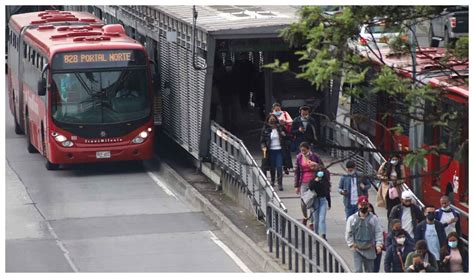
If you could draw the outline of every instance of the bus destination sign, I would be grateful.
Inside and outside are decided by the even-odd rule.
[[[76,69],[102,68],[117,67],[124,67],[138,65],[145,65],[145,58],[142,52],[135,50],[104,50],[102,51],[92,51],[70,52],[56,54],[53,59],[53,70]]]

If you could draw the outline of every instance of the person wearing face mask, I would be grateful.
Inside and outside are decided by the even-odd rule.
[[[435,211],[435,219],[441,222],[445,229],[445,233],[448,234],[452,232],[456,232],[457,234],[461,234],[461,228],[459,218],[459,213],[455,209],[450,206],[451,204],[448,196],[442,196],[440,199],[440,203],[441,207]]]
[[[356,165],[354,161],[350,160],[346,162],[346,168],[347,174],[341,177],[339,182],[338,191],[343,196],[343,203],[345,207],[346,220],[351,215],[358,211],[357,205],[357,201],[358,197],[363,195],[368,196],[368,190],[371,186],[369,181],[367,177],[362,177],[361,174],[356,171]]]
[[[270,169],[271,185],[275,187],[275,172],[279,191],[283,191],[283,186],[282,182],[283,176],[283,166],[287,168],[292,168],[291,156],[288,148],[289,144],[288,140],[289,140],[288,136],[284,129],[279,123],[275,115],[269,114],[266,119],[264,127],[262,128],[260,141],[263,154],[262,165],[262,170],[265,172]]]
[[[377,176],[380,181],[379,187],[377,192],[376,203],[377,207],[382,207],[387,209],[387,217],[389,217],[392,208],[400,203],[400,196],[402,191],[401,186],[405,177],[404,167],[399,156],[395,154],[391,156],[389,161],[383,163],[380,167],[378,171]],[[394,194],[390,194],[393,192]]]
[[[415,246],[414,242],[407,239],[405,231],[402,229],[397,231],[394,235],[394,241],[387,249],[385,255],[384,264],[384,268],[385,272],[405,272],[405,262],[407,257],[409,253],[413,252],[415,250]]]
[[[468,256],[468,252],[460,240],[458,234],[455,232],[450,232],[447,237],[447,241],[445,245],[441,250],[441,256],[442,260],[440,266],[440,270],[443,272],[469,272],[468,264],[469,262]]]
[[[374,272],[374,260],[376,259],[376,255],[382,252],[383,244],[383,232],[380,224],[378,218],[368,211],[368,203],[369,205],[368,197],[362,195],[357,199],[358,212],[350,216],[346,221],[345,238],[347,244],[353,253],[355,272]]]
[[[438,265],[436,259],[432,253],[428,251],[427,242],[424,240],[418,240],[415,245],[415,250],[407,255],[405,262],[405,266],[406,272],[438,272]]]
[[[307,142],[302,142],[299,147],[300,153],[296,156],[295,169],[294,173],[295,177],[294,183],[295,191],[298,196],[302,196],[309,188],[309,183],[316,173],[317,167],[319,164],[323,164],[319,156],[311,151],[310,146]],[[308,218],[308,212],[306,206],[302,200],[301,202],[301,206],[303,217],[303,225],[307,224],[308,219],[309,219],[311,223],[311,218]]]
[[[331,207],[331,200],[330,193],[331,189],[330,178],[330,174],[327,169],[323,168],[320,163],[316,168],[316,174],[314,178],[310,181],[308,186],[310,191],[311,190],[316,193],[313,203],[313,207],[312,214],[314,232],[320,235],[326,240],[326,216],[327,212]]]
[[[291,135],[291,127],[293,120],[287,111],[283,111],[281,108],[281,107],[280,103],[274,103],[272,106],[272,112],[278,119],[281,125],[284,126],[289,135],[290,133]]]
[[[409,233],[402,228],[402,224],[400,220],[401,219],[393,219],[390,223],[391,230],[388,235],[384,244],[385,244],[385,248],[388,249],[391,245],[395,243],[395,235],[399,233],[400,230],[405,236],[406,241],[407,241],[414,246],[415,244],[413,237],[411,237]]]
[[[392,208],[391,212],[389,216],[389,221],[392,221],[393,219],[397,219],[401,220],[402,228],[410,234],[410,236],[414,238],[415,234],[415,229],[418,223],[424,220],[425,217],[420,209],[417,205],[413,203],[412,196],[411,192],[407,191],[403,191],[401,196],[402,200],[400,204]]]
[[[435,210],[434,206],[428,205],[425,208],[425,213],[426,220],[422,221],[416,226],[415,233],[415,241],[421,240],[425,240],[427,243],[428,249],[434,256],[439,264],[440,260],[440,252],[442,248],[446,241],[446,236],[445,231],[443,225],[439,221],[435,220]]]
[[[301,106],[299,110],[300,115],[293,120],[291,128],[291,131],[294,138],[292,150],[299,152],[297,148],[301,142],[305,142],[309,143],[313,150],[315,144],[317,143],[317,132],[318,128],[315,120],[310,114],[310,108],[307,106]]]

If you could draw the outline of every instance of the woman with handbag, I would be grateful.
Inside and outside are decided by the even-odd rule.
[[[309,182],[314,178],[318,165],[323,163],[322,162],[318,155],[312,152],[310,146],[307,142],[302,142],[299,147],[300,153],[296,156],[295,171],[295,181],[294,185],[297,196],[298,194],[301,197],[308,189]],[[301,207],[303,215],[303,223],[305,226],[309,218],[308,219],[307,207],[303,201],[301,201]]]
[[[383,207],[387,209],[387,217],[389,217],[392,208],[398,204],[400,204],[400,198],[402,190],[401,185],[405,177],[404,170],[399,156],[395,154],[391,156],[390,160],[382,164],[379,169],[377,175],[380,181],[376,199],[376,203],[377,207]]]
[[[280,191],[283,191],[282,179],[283,177],[283,167],[285,167],[285,173],[287,169],[292,168],[291,156],[289,148],[289,140],[288,135],[283,127],[279,124],[276,115],[270,114],[266,117],[265,125],[262,129],[260,141],[263,154],[262,163],[262,171],[270,170],[271,181],[271,185],[275,187],[275,175],[276,173],[277,184]]]

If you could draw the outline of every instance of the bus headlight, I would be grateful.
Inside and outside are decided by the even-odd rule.
[[[57,135],[55,138],[56,141],[60,143],[61,143],[67,140],[67,138],[65,136],[61,135]]]
[[[62,145],[65,147],[72,147],[74,145],[73,142],[72,142],[68,140],[67,140],[63,142],[62,141]]]
[[[140,132],[138,136],[135,137],[132,141],[132,143],[138,144],[143,143],[148,136],[148,132],[144,131],[143,131],[141,132]]]

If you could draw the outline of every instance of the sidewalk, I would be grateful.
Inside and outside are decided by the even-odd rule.
[[[326,220],[327,226],[327,240],[346,261],[353,270],[354,268],[352,253],[345,242],[345,213],[342,201],[343,196],[337,192],[340,178],[345,172],[341,164],[336,164],[327,169],[331,174],[331,200],[332,208],[328,211]],[[301,210],[299,197],[296,195],[294,187],[294,172],[291,170],[289,175],[284,175],[283,182],[283,191],[280,191],[275,187],[277,193],[287,208],[289,215],[296,219],[302,220],[303,216]],[[259,149],[258,140],[251,140],[257,131],[246,133],[246,137],[242,138],[257,163],[260,164],[262,155]],[[386,209],[375,207],[376,191],[374,188],[369,188],[369,201],[374,205],[376,214],[377,214],[385,231],[387,230],[387,224]],[[335,159],[324,153],[319,154],[325,165],[329,165]],[[383,272],[383,256],[382,259],[381,268],[380,272]],[[292,154],[293,164],[295,160],[295,154]]]

